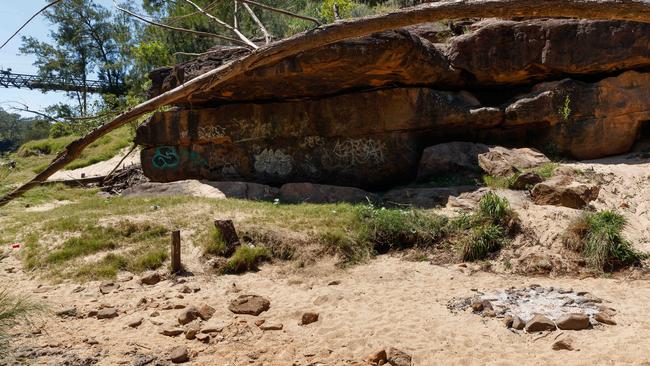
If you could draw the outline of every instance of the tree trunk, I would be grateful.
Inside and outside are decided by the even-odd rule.
[[[500,18],[521,17],[572,17],[637,21],[650,23],[650,0],[457,0],[429,3],[388,14],[338,22],[316,28],[266,46],[259,48],[246,57],[227,63],[167,92],[136,106],[66,147],[47,168],[30,181],[0,199],[1,207],[46,179],[78,157],[84,148],[105,134],[145,114],[163,106],[174,103],[191,96],[195,91],[213,88],[258,67],[269,65],[296,54],[332,43],[381,31],[399,28],[415,24],[448,19],[496,17]]]

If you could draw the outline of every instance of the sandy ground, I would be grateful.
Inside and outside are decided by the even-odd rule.
[[[97,358],[99,365],[131,364],[142,355],[164,356],[172,346],[185,345],[195,354],[189,365],[339,365],[360,364],[374,350],[390,346],[398,348],[412,355],[414,365],[650,365],[650,318],[647,314],[647,305],[650,301],[650,283],[646,281],[629,281],[599,278],[582,280],[501,276],[456,266],[437,266],[422,262],[407,262],[394,257],[382,256],[371,262],[345,271],[336,269],[329,263],[313,268],[297,271],[283,265],[268,265],[259,272],[236,276],[215,277],[199,274],[185,278],[183,285],[167,279],[153,286],[137,285],[137,279],[119,283],[120,289],[102,296],[96,283],[88,283],[80,293],[74,293],[75,283],[37,289],[37,283],[23,272],[8,274],[5,269],[19,264],[12,257],[0,262],[1,280],[6,283],[10,281],[23,291],[48,304],[52,312],[75,305],[82,315],[103,305],[118,306],[118,318],[100,320],[93,318],[69,319],[47,314],[33,324],[42,331],[36,336],[26,329],[13,344],[20,350],[60,350],[63,354],[34,358],[35,364],[55,364],[72,355]],[[499,319],[480,317],[469,312],[452,315],[446,306],[450,298],[472,296],[472,289],[485,290],[525,286],[532,283],[588,291],[606,300],[607,305],[617,310],[617,326],[600,326],[591,330],[554,332],[542,338],[537,334],[515,334],[504,327]],[[175,319],[180,310],[160,310],[164,303],[191,305],[209,304],[217,310],[212,319],[229,325],[210,344],[157,334],[166,325],[177,324]],[[236,315],[227,310],[229,300],[243,293],[265,296],[271,303],[270,310],[258,316]],[[578,351],[555,351],[550,348],[554,341],[568,336],[574,338]],[[298,325],[301,313],[312,310],[321,314],[318,322],[305,326]],[[285,325],[282,331],[262,331],[253,324],[258,319]],[[140,298],[151,298],[159,308],[145,308],[137,305]],[[180,288],[186,285],[201,290],[178,298]],[[136,315],[145,319],[137,329],[126,325]],[[234,284],[241,290],[238,294],[228,291]],[[340,285],[327,285],[334,280],[341,281]],[[155,310],[161,316],[150,317]],[[97,344],[89,344],[88,339],[96,340]]]
[[[106,175],[113,170],[123,157],[127,154],[131,147],[124,149],[117,155],[110,159],[82,168],[71,170],[63,170],[55,173],[47,180],[59,180],[78,179],[82,177],[82,173],[86,178]],[[140,149],[135,149],[120,165],[120,169],[131,165],[140,165]]]

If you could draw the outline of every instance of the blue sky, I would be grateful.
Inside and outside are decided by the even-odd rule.
[[[35,19],[16,37],[0,51],[0,69],[11,68],[13,72],[30,74],[36,72],[36,68],[32,64],[35,59],[31,56],[19,54],[19,48],[22,42],[20,36],[32,36],[42,40],[48,40],[50,24],[40,15]],[[0,45],[14,32],[34,13],[46,4],[46,0],[28,0],[8,1],[4,0],[4,4],[0,9]],[[7,101],[17,101],[27,104],[32,109],[42,110],[46,106],[60,102],[68,101],[64,92],[51,92],[45,93],[35,90],[8,88],[0,88],[0,108],[8,109]],[[112,0],[94,0],[98,3],[108,8],[112,8]],[[26,116],[34,116],[27,113],[22,113]]]

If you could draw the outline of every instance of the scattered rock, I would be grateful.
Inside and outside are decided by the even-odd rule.
[[[336,286],[341,284],[341,281],[339,280],[335,280],[330,282],[329,281],[328,286]]]
[[[140,279],[140,283],[147,285],[154,285],[161,281],[162,277],[160,273],[156,272],[148,272],[143,275]]]
[[[101,293],[105,295],[120,287],[119,286],[112,282],[102,282],[99,287],[100,294]]]
[[[387,362],[387,355],[386,350],[382,349],[374,352],[366,358],[366,362],[371,364],[374,365],[382,365]]]
[[[187,293],[192,293],[193,291],[189,286],[185,285],[183,285],[179,290],[180,293],[184,293],[189,294]]]
[[[474,312],[479,312],[483,311],[484,307],[483,306],[483,302],[480,300],[475,300],[477,301],[473,301],[470,306]]]
[[[189,340],[191,340],[195,338],[198,333],[199,333],[200,329],[198,326],[193,326],[195,327],[189,327],[185,332],[185,338]]]
[[[270,307],[270,301],[260,296],[256,295],[240,295],[239,297],[231,301],[229,308],[230,311],[236,314],[245,314],[258,316],[261,313],[268,310]]]
[[[266,322],[266,320],[264,319],[259,319],[255,321],[254,324],[259,327],[260,326]]]
[[[390,347],[387,352],[387,359],[388,363],[392,366],[411,366],[412,359],[410,355],[396,348]]]
[[[209,342],[211,337],[210,336],[209,334],[201,333],[197,334],[196,335],[196,340],[201,341],[199,342],[207,343]]]
[[[319,314],[317,313],[311,312],[307,312],[302,315],[300,325],[307,325],[318,321],[319,319]]]
[[[127,325],[132,328],[136,328],[142,324],[143,318],[144,317],[139,316],[135,316],[133,317],[127,321]]]
[[[574,341],[572,338],[568,337],[557,341],[552,344],[552,349],[556,351],[565,350],[571,351],[575,350],[574,345]]]
[[[617,322],[611,318],[612,317],[605,312],[600,312],[594,315],[594,319],[600,323],[608,325],[617,325]]]
[[[97,319],[107,319],[117,317],[118,315],[117,309],[113,308],[105,308],[98,311],[96,317],[97,315]]]
[[[517,316],[513,316],[512,323],[512,328],[518,330],[522,330],[524,329],[526,324],[521,318]]]
[[[531,320],[526,323],[525,328],[526,332],[531,333],[533,332],[552,331],[556,330],[556,326],[553,321],[546,317],[542,315],[535,315]]]
[[[170,351],[170,360],[174,363],[184,363],[189,361],[189,352],[187,348],[183,346],[179,346],[174,348]]]
[[[224,328],[228,326],[228,324],[224,323],[225,322],[214,320],[216,319],[211,319],[211,320],[207,322],[203,325],[201,329],[201,333],[216,333],[221,332]]]
[[[260,329],[264,331],[271,331],[282,330],[283,328],[283,324],[279,323],[264,323],[259,326]]]
[[[535,185],[531,192],[532,199],[536,204],[543,205],[549,205],[562,206],[577,209],[581,209],[598,197],[600,188],[595,185],[588,185],[576,182],[567,176],[556,176],[544,182]]]
[[[499,177],[506,177],[524,170],[537,167],[550,161],[545,155],[538,151],[530,148],[509,149],[499,146],[489,147],[489,151],[478,155],[479,166],[489,175]]]
[[[539,183],[543,182],[543,178],[539,174],[532,172],[526,172],[517,176],[512,186],[512,189],[519,190],[526,190],[530,189]]]
[[[513,327],[513,323],[514,319],[513,316],[509,315],[506,315],[503,319],[503,324],[504,324],[506,328],[511,328]]]
[[[202,304],[198,309],[198,315],[202,320],[206,321],[210,319],[216,311],[214,308],[206,304]]]
[[[178,316],[178,322],[182,325],[188,324],[194,320],[198,317],[199,317],[199,312],[196,308],[192,306],[181,311]]]
[[[85,287],[83,286],[79,286],[75,287],[72,291],[72,293],[79,293],[85,290]]]
[[[168,327],[170,328],[165,328],[160,331],[160,334],[167,336],[169,336],[174,337],[184,333],[184,329],[179,327]]]
[[[76,317],[77,315],[77,311],[76,307],[72,307],[70,308],[64,309],[56,312],[55,314],[60,317]]]
[[[580,330],[587,329],[590,325],[589,316],[585,314],[569,314],[563,316],[556,320],[556,324],[558,329],[565,330]]]

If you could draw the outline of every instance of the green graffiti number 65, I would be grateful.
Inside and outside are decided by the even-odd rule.
[[[158,147],[155,151],[154,155],[152,159],[152,163],[155,168],[161,169],[165,169],[176,168],[180,163],[180,158],[176,148],[172,147]]]

